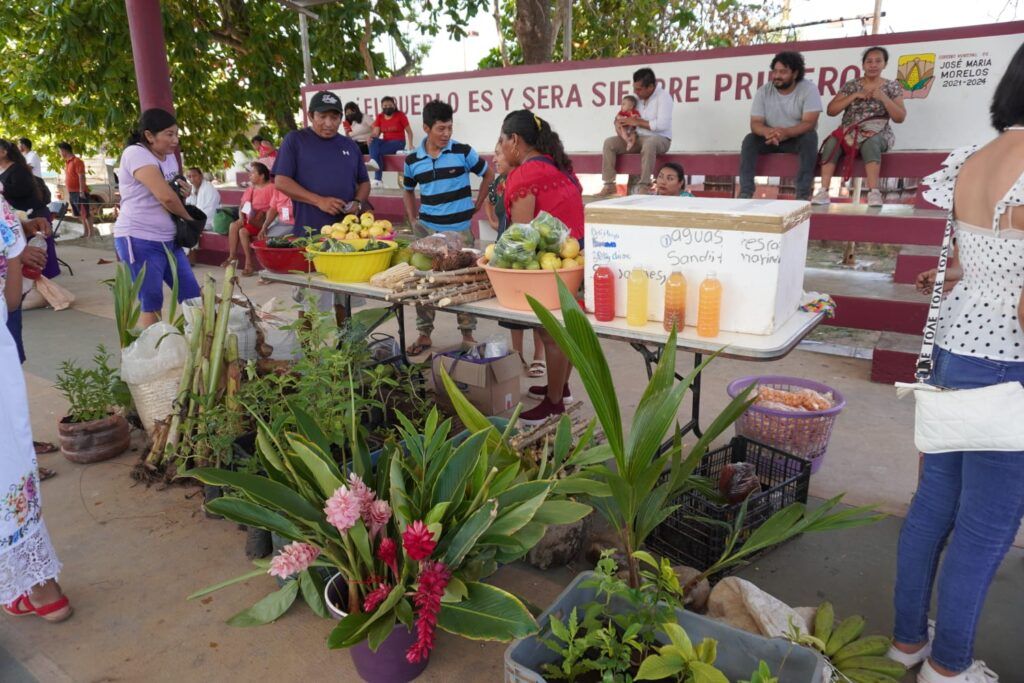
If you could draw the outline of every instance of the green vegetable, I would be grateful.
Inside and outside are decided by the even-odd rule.
[[[432,259],[426,255],[413,252],[409,262],[415,269],[423,271],[427,271],[432,269]]]

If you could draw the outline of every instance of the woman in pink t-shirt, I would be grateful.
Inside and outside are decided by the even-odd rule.
[[[145,266],[144,280],[139,295],[142,306],[140,325],[145,328],[158,321],[163,304],[163,282],[172,287],[172,276],[167,253],[175,260],[178,283],[178,300],[182,301],[200,296],[200,289],[183,249],[175,244],[176,232],[172,214],[189,220],[193,218],[168,182],[180,174],[180,166],[175,155],[178,145],[178,127],[173,114],[161,109],[148,109],[140,117],[137,131],[131,136],[121,157],[118,172],[119,188],[121,199],[119,215],[114,227],[115,248],[120,259],[129,265],[133,278],[137,278]]]
[[[242,247],[245,265],[242,274],[247,277],[256,273],[253,267],[253,253],[250,245],[253,240],[259,240],[265,237],[260,235],[265,230],[267,214],[273,203],[275,187],[271,180],[270,172],[266,165],[260,162],[254,162],[250,165],[251,177],[251,184],[242,195],[239,211],[239,218],[230,224],[228,254],[221,267],[226,267],[235,257],[240,242]]]

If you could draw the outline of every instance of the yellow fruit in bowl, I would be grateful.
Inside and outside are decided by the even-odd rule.
[[[581,252],[579,241],[570,237],[562,245],[559,255],[563,258],[568,258],[573,259]]]
[[[487,262],[489,262],[494,259],[495,244],[490,244],[485,248],[484,257]]]
[[[359,218],[359,222],[364,228],[368,228],[373,225],[375,220],[374,215],[370,212],[364,212]]]
[[[584,255],[584,252],[580,252],[579,255],[574,258],[574,259],[580,267],[585,265]]]
[[[547,270],[556,270],[560,269],[562,262],[557,256],[551,253],[544,253],[541,257],[539,262],[542,269]]]
[[[359,231],[359,234],[360,238],[367,238],[370,236],[369,231],[367,228],[363,228],[363,229]]]
[[[346,234],[345,239],[349,240],[353,240],[360,239],[360,237],[359,233],[355,231],[351,231]]]
[[[369,228],[368,232],[370,237],[378,238],[385,234],[383,228],[375,224]]]
[[[342,224],[346,226],[359,220],[359,217],[355,214],[348,214],[342,219]]]
[[[329,224],[323,226],[320,231],[320,234],[323,235],[330,236],[334,230],[334,226]]]
[[[579,265],[575,259],[571,258],[566,258],[561,261],[561,269],[565,269],[574,268]]]

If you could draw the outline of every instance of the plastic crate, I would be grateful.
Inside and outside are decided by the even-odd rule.
[[[747,509],[736,548],[740,547],[749,535],[775,513],[794,502],[807,502],[811,462],[772,447],[739,436],[733,438],[728,445],[706,454],[693,474],[710,478],[716,482],[725,464],[748,462],[754,465],[763,490],[746,498]],[[646,543],[649,548],[679,564],[684,564],[703,571],[720,558],[726,547],[728,538],[743,504],[718,504],[698,491],[689,491],[672,502],[681,506],[653,530]]]
[[[816,651],[780,638],[767,638],[740,630],[722,622],[681,609],[675,609],[677,623],[683,627],[692,642],[698,643],[705,638],[713,638],[718,642],[715,666],[731,681],[745,679],[757,668],[759,661],[765,661],[773,673],[784,683],[818,683],[823,680],[825,661]],[[537,619],[542,633],[512,642],[504,653],[504,683],[545,683],[546,679],[540,673],[545,663],[555,663],[557,655],[543,644],[541,639],[549,636],[549,625],[552,614],[565,620],[573,608],[585,609],[597,599],[596,588],[586,584],[597,575],[589,570],[578,575]],[[632,608],[623,598],[612,598],[613,613],[628,615]],[[664,643],[669,639],[662,635],[658,639]]]

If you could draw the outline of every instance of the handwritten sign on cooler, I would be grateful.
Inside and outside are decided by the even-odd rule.
[[[809,206],[807,202],[633,196],[592,203],[587,206],[585,248],[588,275],[585,279],[586,305],[593,309],[593,271],[600,265],[609,265],[616,277],[616,313],[623,318],[626,310],[626,278],[634,267],[644,268],[650,278],[648,318],[652,321],[662,321],[664,283],[673,271],[681,272],[687,280],[686,325],[695,325],[699,283],[712,271],[723,284],[721,330],[755,334],[769,334],[786,322],[797,309],[801,295],[809,226]]]

